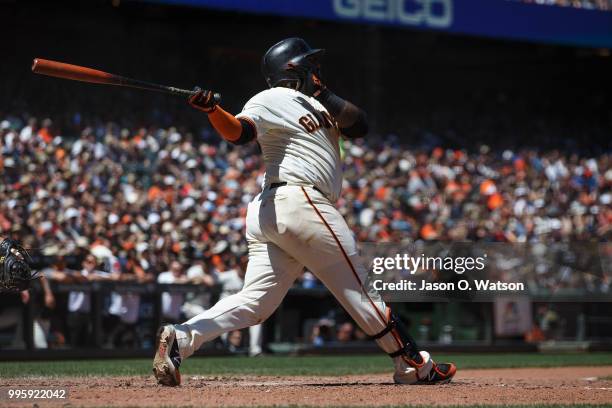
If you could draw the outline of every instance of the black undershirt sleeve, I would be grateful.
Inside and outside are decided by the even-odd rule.
[[[231,143],[237,145],[242,145],[250,142],[256,139],[256,130],[253,125],[246,120],[240,118],[239,120],[242,126],[242,131],[239,138]]]
[[[349,138],[354,138],[366,136],[369,127],[367,117],[364,111],[353,104],[339,97],[326,88],[316,97],[335,119],[343,135]]]

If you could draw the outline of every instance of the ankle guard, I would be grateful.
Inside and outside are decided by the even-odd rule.
[[[418,364],[423,361],[419,351],[420,351],[414,339],[410,336],[406,327],[400,319],[395,314],[391,313],[389,321],[386,327],[380,332],[370,337],[370,339],[375,340],[379,339],[391,332],[393,336],[401,341],[402,347],[396,351],[388,354],[392,358],[404,355]]]

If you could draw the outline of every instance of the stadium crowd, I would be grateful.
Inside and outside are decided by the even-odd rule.
[[[517,1],[521,1],[525,3],[532,3],[540,5],[549,5],[567,7],[581,8],[588,9],[597,9],[607,11],[612,10],[612,0],[514,0]]]
[[[55,256],[85,249],[108,253],[117,258],[119,269],[125,273],[157,275],[168,269],[172,261],[178,260],[187,266],[200,259],[206,270],[233,267],[247,254],[243,233],[246,204],[259,192],[263,171],[257,144],[235,149],[222,142],[207,128],[198,136],[172,128],[122,129],[111,123],[83,129],[79,138],[71,140],[61,136],[50,119],[22,121],[13,118],[1,122],[0,234],[13,236],[44,255]],[[483,145],[475,152],[438,148],[428,151],[415,151],[403,145],[397,137],[389,137],[382,142],[370,140],[344,141],[345,183],[338,206],[360,241],[396,242],[417,240],[461,240],[501,242],[601,241],[609,239],[612,231],[612,168],[609,155],[586,157],[555,151],[541,153],[533,150],[497,152]]]
[[[13,236],[50,263],[45,270],[46,279],[75,282],[67,272],[66,260],[76,254],[82,272],[76,281],[121,280],[201,283],[210,286],[219,281],[239,290],[247,250],[243,232],[246,204],[259,192],[263,171],[257,143],[235,149],[222,141],[206,127],[198,135],[178,128],[122,128],[112,122],[82,127],[78,138],[65,138],[49,119],[9,117],[0,122],[0,236]],[[345,179],[342,196],[337,205],[358,238],[365,242],[467,241],[526,243],[601,242],[612,236],[612,165],[606,153],[593,158],[559,151],[539,152],[535,150],[499,151],[483,145],[474,150],[437,148],[415,151],[393,135],[383,139],[344,141]],[[81,334],[88,323],[89,299],[79,291],[69,294],[67,324],[73,344],[85,344]],[[186,302],[169,294],[163,296],[165,320],[178,320],[207,307],[207,300]],[[130,298],[123,297],[115,314],[129,332],[138,320],[138,307],[129,307]],[[317,283],[307,272],[299,284],[305,287],[316,287]]]

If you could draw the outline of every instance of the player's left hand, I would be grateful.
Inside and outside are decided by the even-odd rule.
[[[207,90],[203,90],[199,87],[195,87],[194,90],[195,93],[189,97],[188,102],[191,106],[195,108],[203,111],[207,113],[210,113],[214,111],[219,102],[219,101],[215,96],[214,92]]]
[[[312,96],[316,98],[326,87],[325,86],[317,75],[313,74],[311,76],[312,86],[314,90],[313,94]]]
[[[303,93],[309,96],[317,97],[325,88],[325,86],[317,75],[313,72],[309,72],[306,77],[306,79],[300,90]]]
[[[297,63],[289,63],[288,65],[289,69],[295,71],[298,77],[302,78],[299,91],[306,95],[310,96],[317,97],[325,87],[321,80],[318,66],[306,63],[307,64]]]

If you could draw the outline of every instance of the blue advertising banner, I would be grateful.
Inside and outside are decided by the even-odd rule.
[[[384,25],[443,31],[453,33],[593,47],[612,47],[612,12],[533,4],[510,0],[308,0],[300,1],[278,0],[152,0],[163,3],[186,5],[252,13],[311,18],[325,20]]]

